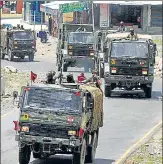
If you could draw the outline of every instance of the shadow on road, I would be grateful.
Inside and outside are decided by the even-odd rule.
[[[55,156],[48,159],[44,160],[35,160],[32,162],[29,163],[32,164],[52,164],[56,163],[57,164],[61,164],[65,163],[68,164],[72,164],[72,158],[71,156],[64,158],[63,157],[63,156]],[[111,164],[115,162],[115,160],[105,159],[95,159],[94,163],[92,164]]]
[[[143,100],[147,100],[148,101],[153,100],[157,100],[157,101],[162,99],[162,92],[160,91],[152,91],[152,98],[145,98],[144,94],[140,93],[142,94],[128,94],[126,93],[122,94],[124,93],[117,94],[119,93],[115,94],[115,93],[109,98],[107,99],[115,99],[119,98],[124,99],[128,99],[141,100],[139,99]]]
[[[22,59],[18,58],[14,58],[12,62],[30,62],[32,61],[28,61],[30,60],[28,58]],[[31,62],[34,62],[41,62],[34,59],[34,61]],[[8,59],[6,58],[4,59],[8,61]]]

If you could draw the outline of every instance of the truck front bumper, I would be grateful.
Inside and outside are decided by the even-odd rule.
[[[108,86],[109,86],[114,83],[115,84],[129,82],[133,83],[148,84],[153,82],[154,78],[153,76],[134,76],[118,75],[109,75],[107,76],[106,74],[105,79],[105,85]]]
[[[15,136],[15,140],[17,141],[26,143],[31,144],[36,143],[45,144],[58,145],[62,146],[62,145],[74,147],[77,147],[81,145],[81,140],[74,137],[70,137],[69,139],[57,138],[44,137],[40,136],[24,135],[16,134]]]

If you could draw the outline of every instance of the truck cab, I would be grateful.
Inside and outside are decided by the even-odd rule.
[[[30,160],[31,152],[33,153],[33,157],[39,159],[43,158],[47,158],[52,155],[57,154],[73,154],[72,164],[83,164],[86,162],[91,163],[94,159],[98,141],[98,136],[99,128],[103,126],[103,96],[100,90],[96,87],[85,85],[80,86],[72,84],[63,84],[59,85],[51,84],[37,84],[35,85],[22,87],[22,89],[19,98],[19,106],[20,110],[19,121],[19,129],[16,133],[16,141],[20,142],[19,151],[19,164],[28,164]],[[18,94],[17,92],[13,92],[14,98],[17,98]]]
[[[138,34],[136,39],[133,39],[126,37],[130,35],[127,33],[119,33],[115,34],[111,34],[107,36],[107,46],[105,56],[105,72],[105,94],[106,98],[111,96],[111,91],[115,89],[116,88],[118,88],[129,91],[138,90],[140,89],[144,91],[145,95],[145,97],[150,98],[151,98],[152,90],[152,85],[154,78],[154,68],[156,52],[156,44],[154,43],[149,35],[144,35]]]

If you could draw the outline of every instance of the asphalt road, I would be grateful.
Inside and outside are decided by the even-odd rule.
[[[142,137],[146,133],[156,124],[162,119],[162,101],[158,98],[161,96],[162,84],[162,79],[155,79],[153,86],[153,92],[152,99],[142,99],[134,97],[127,97],[118,95],[111,98],[104,98],[104,126],[100,129],[99,144],[98,148],[97,148],[95,164],[111,164],[120,158],[120,157],[126,150],[129,147]],[[15,133],[13,129],[14,127],[13,120],[17,120],[19,112],[17,109],[15,111],[1,118],[1,160],[2,164],[18,164],[18,144],[19,143],[15,142],[14,135]],[[1,62],[2,67],[11,65],[22,71],[31,71],[38,72],[47,72],[48,70],[55,69],[55,59],[53,55],[51,57],[43,58],[39,55],[35,57],[35,62],[22,61],[16,62],[8,62],[6,59]],[[68,164],[71,164],[71,156],[55,156],[45,161],[35,160],[32,157],[30,164],[51,164],[53,163],[60,164],[64,162]],[[14,110],[12,106],[10,110]]]

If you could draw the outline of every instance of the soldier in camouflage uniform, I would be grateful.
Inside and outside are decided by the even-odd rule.
[[[54,71],[49,71],[47,74],[47,76],[46,83],[51,84],[55,84],[55,82],[57,78],[56,76],[55,78],[56,72]]]
[[[85,83],[91,83],[91,82],[96,84],[96,85],[99,89],[101,85],[101,81],[100,78],[97,74],[97,72],[98,71],[94,70],[92,71],[92,75],[89,79],[85,80]]]
[[[132,40],[135,39],[133,40],[138,40],[137,34],[134,32],[134,29],[130,29],[130,33],[127,37],[128,39]]]

